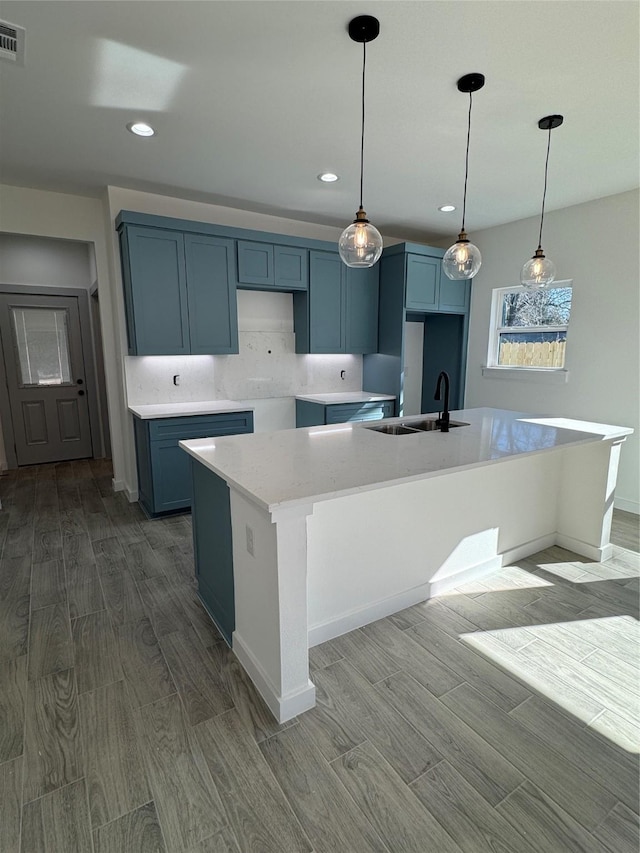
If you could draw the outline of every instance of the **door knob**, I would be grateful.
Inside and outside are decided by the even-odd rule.
[[[79,390],[78,393],[79,396],[83,396],[85,395],[85,391],[83,390]]]

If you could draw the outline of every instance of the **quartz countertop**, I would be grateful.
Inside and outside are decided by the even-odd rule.
[[[253,407],[233,400],[216,400],[212,401],[202,401],[179,403],[155,404],[144,404],[128,407],[129,411],[138,418],[144,419],[178,417],[196,415],[218,414],[236,412],[253,411]]]
[[[354,392],[340,392],[321,394],[317,394],[297,395],[294,399],[327,405],[335,404],[348,403],[374,402],[388,400],[395,400],[395,396],[392,395],[353,391]]]
[[[371,423],[350,423],[217,438],[180,441],[180,447],[235,488],[269,511],[282,507],[315,502],[501,462],[505,460],[597,441],[622,439],[634,431],[630,428],[534,415],[488,408],[453,411],[450,418],[469,424],[446,433],[435,431],[396,436],[373,431]],[[438,415],[434,414],[386,419],[385,424],[406,423]]]

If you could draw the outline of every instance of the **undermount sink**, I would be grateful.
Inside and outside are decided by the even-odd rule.
[[[432,418],[415,421],[411,421],[401,425],[409,427],[413,430],[426,431],[433,431],[441,429],[437,419]],[[449,424],[449,428],[459,427],[469,425],[469,423],[452,421],[450,419]]]
[[[364,428],[369,429],[386,434],[395,435],[417,434],[418,430],[410,428],[401,424],[382,424],[384,425],[368,426]]]
[[[386,424],[367,426],[365,428],[385,434],[392,435],[409,435],[427,431],[440,431],[440,426],[436,418],[430,418],[398,424]],[[449,429],[469,425],[468,423],[463,422],[449,421]]]

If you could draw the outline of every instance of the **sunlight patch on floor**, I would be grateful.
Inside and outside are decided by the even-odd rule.
[[[460,640],[527,685],[572,716],[628,751],[640,753],[640,624],[632,617],[626,615],[474,632],[460,635]],[[510,634],[524,629],[534,636],[533,641],[517,649],[509,639]]]

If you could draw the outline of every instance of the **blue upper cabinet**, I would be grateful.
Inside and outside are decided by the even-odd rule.
[[[294,326],[296,334],[296,351],[303,353],[364,353],[375,352],[377,348],[378,318],[378,266],[364,270],[348,269],[340,259],[338,253],[311,250],[309,254],[309,294],[294,294]]]
[[[344,334],[344,314],[342,270],[344,266],[337,253],[311,251],[310,256],[309,310],[309,353],[341,353],[345,351]]]
[[[469,313],[471,281],[454,281],[449,279],[443,271],[440,257],[429,257],[422,254],[406,253],[406,287],[405,304],[407,311],[430,312],[434,311],[459,314]]]
[[[273,245],[266,243],[259,242],[237,241],[238,269],[238,282],[242,284],[267,286],[273,288],[275,283],[274,272],[274,258]]]
[[[285,291],[307,290],[309,277],[308,266],[308,249],[293,246],[275,245],[267,242],[239,240],[237,244],[238,278],[238,286],[243,289],[261,289]]]
[[[307,290],[309,279],[309,253],[307,249],[275,245],[274,253],[275,287],[284,290]]]
[[[345,351],[349,353],[376,353],[378,346],[378,311],[379,289],[379,264],[372,267],[360,270],[344,267],[346,275],[345,294],[346,307],[345,314]]]
[[[185,247],[191,354],[226,354],[238,352],[238,331],[235,280],[234,240],[201,235],[185,234]]]
[[[129,346],[129,353],[134,355],[190,354],[189,320],[184,248],[184,236],[180,233],[151,228],[131,226],[121,231],[121,241]]]
[[[406,305],[407,309],[419,311],[429,311],[438,310],[438,301],[441,266],[441,260],[418,255],[408,254],[406,258]]]
[[[125,225],[120,230],[122,267],[130,355],[230,354],[238,352],[235,257],[233,240],[143,226]]]
[[[438,306],[439,310],[443,312],[454,313],[468,313],[470,305],[471,280],[450,280],[441,269]]]

